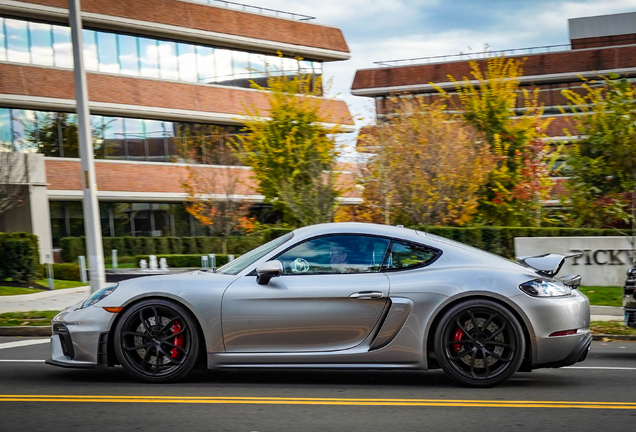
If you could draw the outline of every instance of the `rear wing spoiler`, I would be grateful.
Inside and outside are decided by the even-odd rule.
[[[534,256],[520,257],[515,258],[521,265],[535,269],[540,274],[549,277],[555,277],[561,269],[566,259],[578,257],[582,256],[582,252],[573,252],[575,253],[559,254],[553,254],[551,253]],[[581,276],[575,275],[569,275],[562,278],[561,279],[563,283],[569,286],[580,285]]]

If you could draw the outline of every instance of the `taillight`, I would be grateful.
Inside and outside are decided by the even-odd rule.
[[[570,335],[578,333],[576,329],[572,329],[574,330],[570,330],[558,331],[553,333],[549,335],[549,337],[562,336]]]

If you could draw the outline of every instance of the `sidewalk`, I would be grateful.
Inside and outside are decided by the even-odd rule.
[[[78,302],[86,298],[90,292],[90,286],[42,292],[41,293],[10,296],[0,296],[0,313],[55,310],[61,310]],[[591,321],[623,321],[624,317],[623,307],[597,306],[591,306]]]
[[[86,298],[90,293],[90,286],[64,289],[31,294],[8,296],[0,296],[0,313],[38,311],[61,310],[78,302]]]

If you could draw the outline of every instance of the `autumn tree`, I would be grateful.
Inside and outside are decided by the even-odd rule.
[[[470,222],[477,210],[479,189],[486,181],[490,159],[489,149],[478,142],[472,129],[463,125],[460,116],[447,112],[447,105],[440,101],[427,105],[417,98],[409,97],[395,98],[391,101],[396,110],[387,122],[377,126],[365,141],[376,153],[369,161],[369,175],[365,180],[365,201],[376,206],[384,217],[384,222],[389,223],[389,214],[394,222],[405,222],[413,224],[440,225],[464,225]]]
[[[571,143],[568,149],[566,163],[569,180],[566,184],[570,192],[568,196],[574,224],[597,227],[619,226],[634,223],[636,203],[636,85],[617,75],[611,75],[600,82],[587,81],[582,84],[585,94],[579,94],[571,90],[564,90],[563,94],[568,99],[570,108],[574,113],[574,131],[579,138]]]
[[[266,92],[269,103],[268,113],[261,112],[254,106],[246,107],[245,135],[241,136],[243,162],[252,168],[253,176],[258,181],[258,190],[265,198],[265,202],[271,204],[302,225],[307,225],[332,221],[337,198],[342,192],[336,185],[337,175],[334,171],[338,150],[333,135],[339,132],[338,127],[329,128],[325,126],[327,114],[322,111],[322,104],[318,96],[323,95],[320,83],[312,82],[311,76],[273,76],[268,77],[268,89],[253,83],[255,89]]]
[[[194,131],[181,131],[185,138],[184,147],[188,149],[188,159],[198,162],[187,166],[187,176],[182,185],[187,195],[185,206],[188,213],[192,215],[202,224],[209,227],[214,234],[222,238],[222,253],[227,253],[227,237],[234,231],[239,229],[250,232],[253,228],[253,220],[248,217],[249,204],[240,199],[241,173],[245,171],[242,167],[237,166],[236,147],[235,137],[226,134],[223,128],[212,126],[201,126],[202,130]]]
[[[479,203],[479,213],[484,222],[504,226],[540,226],[546,219],[542,204],[548,197],[553,185],[550,179],[550,164],[551,150],[545,139],[545,132],[551,120],[543,117],[543,109],[539,101],[539,88],[532,91],[520,90],[519,78],[522,74],[522,60],[508,59],[496,55],[485,62],[483,71],[478,62],[470,62],[471,77],[464,76],[460,82],[450,75],[448,78],[455,83],[456,98],[439,89],[461,114],[465,122],[474,128],[494,157],[488,179],[481,192],[482,196]]]

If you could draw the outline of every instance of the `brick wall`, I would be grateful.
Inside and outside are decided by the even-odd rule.
[[[248,90],[153,80],[89,73],[87,77],[90,101],[163,108],[240,115],[245,112],[245,107],[255,106],[263,116],[267,116],[269,104],[265,93]],[[75,99],[74,92],[73,74],[71,71],[0,63],[0,93],[18,95],[71,99]],[[325,118],[330,122],[352,125],[353,121],[346,105],[343,101],[325,99],[321,102]]]
[[[119,163],[96,161],[95,165],[98,190],[103,191],[109,191],[130,192],[132,196],[137,192],[174,193],[184,193],[182,183],[187,177],[187,170],[186,166],[176,165],[172,166],[163,164]],[[77,191],[82,190],[81,170],[80,161],[47,159],[45,162],[48,190],[60,190]],[[240,182],[235,193],[246,195],[252,195],[257,194],[256,183],[251,177],[251,171],[243,168],[232,168],[232,176],[236,176]],[[352,174],[344,173],[339,176],[338,185],[347,189],[345,197],[356,197],[360,194],[354,187],[354,178]],[[198,165],[197,167],[204,170],[210,170],[221,178],[228,178],[222,168]],[[216,193],[224,193],[221,187]]]
[[[112,16],[182,27],[279,42],[345,52],[350,51],[340,29],[293,20],[281,19],[274,17],[243,12],[200,4],[171,0],[82,0],[81,5],[83,11]],[[20,0],[25,2],[68,9],[67,0]]]
[[[571,41],[572,49],[597,48],[598,47],[622,45],[632,44],[636,44],[636,34],[626,34],[624,35],[618,35],[594,37],[587,38],[573,39]]]
[[[624,47],[591,49],[582,51],[578,50],[555,53],[528,55],[523,65],[523,72],[524,76],[582,72],[586,71],[596,71],[621,68],[636,67],[636,46],[628,46]],[[389,68],[380,68],[357,71],[352,86],[352,90],[381,87],[387,87],[435,83],[448,82],[450,75],[460,80],[464,77],[470,77],[471,68],[468,61],[431,64]],[[483,65],[484,61],[480,59],[479,63]]]

